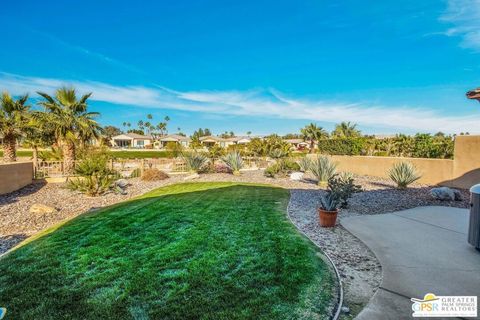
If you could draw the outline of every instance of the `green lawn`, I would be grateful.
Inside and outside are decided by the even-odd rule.
[[[301,319],[328,319],[325,309],[335,297],[334,274],[322,259],[315,246],[299,234],[285,216],[289,194],[287,190],[266,186],[226,183],[190,183],[175,185],[155,190],[140,198],[93,213],[83,215],[30,240],[0,260],[0,307],[7,307],[7,319]]]

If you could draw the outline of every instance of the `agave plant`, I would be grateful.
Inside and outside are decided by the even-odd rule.
[[[312,161],[307,157],[302,157],[299,161],[298,163],[300,168],[300,171],[305,172],[306,172],[310,169]]]
[[[320,200],[320,209],[327,211],[336,211],[338,208],[340,204],[340,200],[335,192],[328,192],[327,195],[321,197]]]
[[[328,184],[328,180],[336,173],[337,164],[332,161],[329,157],[320,155],[315,159],[311,161],[310,170],[315,177],[317,178],[319,186],[325,186]]]
[[[205,155],[198,153],[195,152],[193,153],[184,154],[183,157],[182,157],[186,164],[187,170],[191,172],[192,173],[197,173],[199,172],[206,167],[209,161],[208,157]]]
[[[232,171],[234,175],[240,175],[240,170],[243,166],[243,161],[241,155],[238,151],[229,152],[226,156],[222,157],[222,160],[228,168]]]
[[[400,162],[395,164],[388,172],[390,179],[396,183],[399,189],[405,189],[410,184],[416,181],[421,178],[421,174],[417,170],[414,165],[409,162]]]

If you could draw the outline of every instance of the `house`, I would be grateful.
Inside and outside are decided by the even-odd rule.
[[[302,139],[284,139],[284,141],[288,143],[296,150],[304,150],[309,149],[310,145],[309,142],[307,142]]]
[[[232,142],[233,144],[244,145],[249,143],[250,141],[251,143],[251,138],[248,136],[236,136],[234,137],[225,139],[229,142]]]
[[[199,139],[202,145],[206,147],[211,147],[215,145],[219,145],[221,147],[226,147],[230,144],[232,144],[232,142],[230,142],[226,139],[216,136],[203,136],[205,137],[200,137]]]
[[[188,148],[191,141],[192,140],[188,137],[180,135],[172,134],[170,135],[162,136],[162,137],[158,139],[160,148],[165,148],[168,143],[171,142],[177,143],[177,144],[182,146],[184,148]]]
[[[111,142],[112,147],[129,148],[147,148],[153,144],[153,139],[151,136],[147,136],[134,133],[125,133],[112,137]]]

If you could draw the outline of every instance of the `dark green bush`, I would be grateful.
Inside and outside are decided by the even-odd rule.
[[[320,152],[325,154],[334,155],[363,155],[367,153],[367,138],[334,138],[330,139],[323,139],[318,142],[318,147]]]

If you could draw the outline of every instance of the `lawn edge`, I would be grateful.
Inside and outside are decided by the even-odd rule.
[[[331,257],[318,246],[313,240],[313,239],[300,229],[295,223],[292,219],[290,212],[290,206],[292,202],[291,199],[292,199],[291,194],[291,189],[290,192],[290,196],[289,201],[287,207],[287,213],[286,215],[288,219],[298,232],[308,239],[313,245],[317,247],[320,252],[325,256],[327,260],[333,268],[338,285],[338,298],[336,304],[334,308],[335,311],[332,317],[333,320],[338,320],[340,316],[344,298],[342,281],[341,280],[340,274],[336,266]]]

